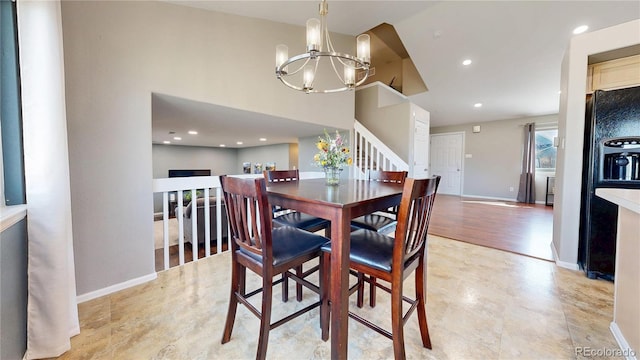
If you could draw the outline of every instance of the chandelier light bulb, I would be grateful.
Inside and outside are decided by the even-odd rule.
[[[278,69],[288,58],[288,46],[283,44],[280,44],[276,46],[276,71],[278,71]],[[286,66],[282,69],[281,73],[286,74],[288,69],[287,70],[288,66]]]
[[[356,38],[357,46],[357,57],[363,61],[364,63],[369,64],[370,62],[370,36],[367,34],[361,34]]]
[[[354,87],[356,82],[355,79],[355,63],[352,61],[346,61],[344,67],[344,80],[345,86],[349,88],[353,88]]]
[[[321,46],[321,23],[319,19],[312,18],[307,21],[306,25],[307,29],[307,51],[319,51]]]
[[[315,69],[313,64],[308,64],[304,66],[303,79],[303,84],[304,82],[303,89],[308,93],[310,89],[311,91],[313,88],[313,83],[315,75]]]

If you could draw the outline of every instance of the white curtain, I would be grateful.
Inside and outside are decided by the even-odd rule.
[[[27,350],[24,358],[29,359],[57,356],[70,349],[70,337],[79,333],[79,327],[76,298],[71,213],[70,187],[66,119],[64,79],[64,65],[60,1],[28,1],[18,0],[17,11],[23,123],[28,235],[28,294],[27,317]]]
[[[520,176],[519,187],[517,198],[517,202],[530,203],[535,203],[535,162],[536,158],[535,135],[535,123],[529,123],[524,126],[524,140],[522,166],[522,172]]]

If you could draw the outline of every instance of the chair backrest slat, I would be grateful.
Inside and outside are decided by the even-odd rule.
[[[263,176],[267,182],[296,182],[300,179],[299,174],[299,169],[293,170],[263,170]],[[289,210],[278,206],[272,206],[272,213],[274,216],[283,211]]]
[[[263,260],[271,259],[271,215],[266,190],[265,179],[260,178],[250,179],[221,176],[221,182],[226,204],[226,208],[231,230],[232,246],[234,251],[239,248],[263,256]]]
[[[405,181],[408,175],[408,171],[396,171],[374,170],[369,170],[368,175],[369,180],[372,181],[386,182],[393,183],[404,184]],[[382,210],[382,211],[396,216],[398,211],[397,206],[388,209]]]
[[[370,181],[390,182],[402,184],[407,177],[408,173],[407,171],[395,171],[373,170],[369,170],[368,176]]]
[[[401,202],[399,206],[398,221],[395,234],[394,261],[406,261],[412,258],[417,254],[425,250],[428,228],[435,197],[440,180],[440,176],[436,176],[428,179],[415,179],[409,178],[405,180]]]
[[[264,178],[269,182],[295,181],[299,181],[299,169],[293,170],[264,170],[263,173]]]

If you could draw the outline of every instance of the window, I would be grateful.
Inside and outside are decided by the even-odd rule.
[[[544,129],[536,130],[535,143],[536,141],[536,170],[555,170],[556,164],[557,149],[554,145],[554,139],[557,138],[558,132],[557,128],[551,129]]]
[[[0,69],[1,74],[0,89],[2,96],[0,100],[0,109],[1,113],[0,120],[0,144],[2,160],[0,164],[0,175],[2,179],[0,185],[3,201],[0,206],[24,204],[25,200],[22,131],[21,115],[17,37],[15,1],[0,1],[0,35],[2,42],[1,64]]]

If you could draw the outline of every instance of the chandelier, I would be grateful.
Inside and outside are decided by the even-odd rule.
[[[281,44],[276,46],[276,76],[284,84],[293,89],[307,93],[331,93],[351,90],[360,85],[367,79],[369,73],[370,59],[370,35],[362,34],[356,38],[357,56],[336,52],[331,41],[327,25],[326,17],[328,13],[328,6],[326,0],[322,0],[319,6],[320,20],[313,18],[309,19],[306,24],[306,37],[307,41],[306,52],[292,57],[288,57],[288,46]],[[337,78],[331,81],[323,79],[319,85],[317,74],[331,73],[331,68]],[[361,79],[356,82],[356,71],[360,71]],[[320,59],[328,59],[328,62],[321,63]],[[294,71],[289,71],[289,67],[296,67]]]

